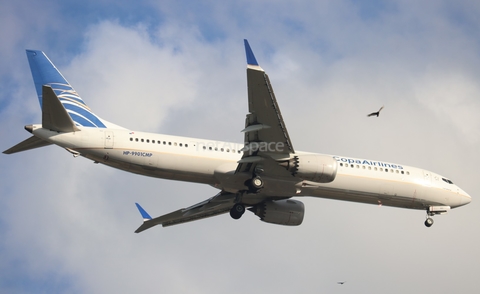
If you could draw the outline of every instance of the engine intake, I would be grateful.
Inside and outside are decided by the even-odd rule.
[[[301,224],[303,220],[304,216],[304,204],[301,202],[296,200],[286,199],[288,200],[266,201],[254,206],[248,209],[260,217],[261,220],[265,222],[274,224],[292,226],[296,226]]]
[[[314,154],[298,154],[289,160],[280,162],[280,165],[284,167],[293,174],[292,175],[301,179],[315,182],[320,183],[327,183],[331,182],[335,179],[337,171],[337,160],[330,156]]]

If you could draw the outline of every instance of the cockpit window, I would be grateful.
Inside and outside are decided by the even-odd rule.
[[[449,184],[453,184],[454,183],[450,180],[445,178],[442,178],[443,181]]]

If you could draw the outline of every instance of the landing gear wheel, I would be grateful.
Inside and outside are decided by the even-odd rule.
[[[432,218],[431,219],[430,217],[426,219],[425,223],[424,223],[426,227],[430,227],[432,226],[434,222]]]
[[[263,186],[263,180],[259,176],[252,177],[254,178],[250,180],[250,185],[251,185],[253,189],[257,190],[262,188]]]
[[[242,204],[238,204],[238,203],[234,205],[230,211],[230,216],[234,219],[240,219],[242,215],[243,215],[245,211],[245,206]]]

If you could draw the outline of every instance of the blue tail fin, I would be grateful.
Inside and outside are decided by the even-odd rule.
[[[27,56],[35,85],[40,105],[43,109],[43,99],[42,86],[46,85],[51,87],[73,121],[78,126],[89,127],[106,128],[106,127],[99,117],[94,114],[78,94],[58,70],[45,54],[44,52],[36,50],[26,50]]]

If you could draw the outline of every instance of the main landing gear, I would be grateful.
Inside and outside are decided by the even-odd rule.
[[[248,192],[253,193],[257,193],[264,186],[264,182],[262,178],[259,176],[254,174],[252,179],[246,180],[245,184],[248,188]],[[237,203],[231,208],[230,212],[230,216],[234,219],[240,219],[243,214],[244,214],[246,209],[244,205],[239,203]]]
[[[254,177],[246,182],[247,187],[248,185],[249,190],[251,193],[255,193],[262,188],[263,188],[264,183],[262,178],[259,176],[255,175]]]
[[[237,204],[234,205],[230,211],[230,216],[234,219],[240,219],[241,217],[245,212],[245,206],[242,204],[237,203]]]

